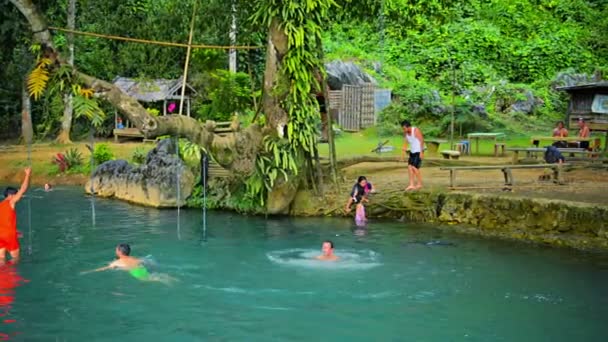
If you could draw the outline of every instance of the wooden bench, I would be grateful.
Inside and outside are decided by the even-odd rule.
[[[514,169],[541,169],[547,168],[552,169],[554,182],[561,183],[561,179],[560,174],[563,167],[569,165],[565,163],[563,164],[547,164],[525,165],[496,165],[474,166],[441,167],[440,169],[450,171],[450,187],[453,188],[455,183],[456,171],[463,171],[468,170],[472,171],[501,170],[504,176],[506,186],[512,186],[514,183],[514,179],[511,170]]]
[[[544,153],[546,150],[546,148],[538,148],[508,148],[505,150],[513,152],[513,156],[512,163],[517,165],[519,158],[519,152],[525,152],[527,158],[532,157],[532,154],[539,153]],[[558,148],[558,151],[563,154],[570,154],[572,155],[577,154],[581,154],[588,157],[598,156],[601,152],[595,152],[589,151],[585,149],[579,148]]]
[[[460,153],[459,151],[449,150],[442,150],[441,153],[444,159],[459,159]]]
[[[445,143],[448,141],[446,140],[440,139],[436,139],[430,138],[432,139],[425,139],[424,141],[428,148],[429,152],[436,153],[441,143]]]

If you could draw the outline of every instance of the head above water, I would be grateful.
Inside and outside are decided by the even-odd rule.
[[[322,251],[324,255],[328,256],[333,255],[334,244],[333,243],[331,240],[325,240],[322,245]]]
[[[45,183],[44,187],[45,191],[50,191],[52,189],[52,185],[49,183]]]
[[[18,190],[16,188],[12,187],[7,187],[4,192],[4,196],[5,198],[9,198],[9,197],[14,195],[17,194]]]
[[[116,248],[116,254],[118,257],[123,256],[129,256],[131,251],[129,244],[121,243]]]

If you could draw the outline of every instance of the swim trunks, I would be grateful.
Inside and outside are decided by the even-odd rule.
[[[138,267],[131,269],[129,272],[132,276],[140,280],[146,280],[149,276],[149,274],[147,270],[144,266],[138,266]]]
[[[422,160],[420,156],[420,152],[414,152],[409,154],[408,164],[418,169],[420,169],[422,162]]]

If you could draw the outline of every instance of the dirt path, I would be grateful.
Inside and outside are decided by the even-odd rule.
[[[557,199],[608,205],[608,168],[596,168],[580,166],[564,173],[565,185],[558,185],[545,181],[539,181],[539,177],[544,171],[539,169],[523,170],[512,170],[516,185],[511,192],[502,191],[503,176],[500,170],[478,171],[459,171],[456,178],[456,184],[461,191],[484,193],[499,193],[506,196],[520,196]],[[50,174],[52,158],[58,153],[76,147],[82,154],[84,162],[88,162],[90,155],[85,143],[79,143],[72,145],[54,145],[48,144],[33,144],[31,154],[34,176],[32,182],[38,185],[46,183],[70,185],[85,185],[88,175]],[[366,175],[379,191],[383,189],[404,189],[407,185],[407,169],[404,162],[375,162],[373,163],[360,163],[344,169],[345,180],[342,191],[347,194],[358,175]],[[27,165],[27,147],[18,145],[0,145],[0,183],[18,184],[22,178],[22,171]],[[424,161],[422,171],[426,190],[445,190],[449,184],[449,172],[440,170],[437,165],[443,163],[443,159],[429,158]],[[138,143],[127,143],[115,144],[111,142],[103,142],[108,144],[116,157],[129,160],[136,147],[150,149],[155,145]],[[511,164],[510,156],[498,158],[486,157],[467,157],[461,158],[461,161],[487,165],[492,164]]]

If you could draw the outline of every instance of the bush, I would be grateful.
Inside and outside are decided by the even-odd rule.
[[[147,153],[144,148],[141,147],[137,147],[133,152],[132,156],[131,157],[131,161],[136,164],[142,164],[146,161]]]
[[[249,79],[249,75],[241,72],[234,73],[224,70],[215,70],[210,76],[207,82],[208,96],[207,103],[203,104],[197,111],[197,118],[203,120],[229,121],[232,115],[237,112],[242,112],[252,105],[252,97]]]
[[[74,168],[78,166],[81,166],[83,162],[82,154],[75,148],[71,148],[70,150],[66,151],[65,155],[65,160],[68,166],[68,169]]]
[[[59,172],[65,172],[69,170],[73,170],[78,168],[82,166],[83,160],[82,155],[76,148],[72,148],[64,153],[58,153],[53,157],[52,163],[57,165]]]
[[[99,165],[107,161],[114,159],[114,156],[110,149],[108,145],[103,143],[101,144],[96,144],[94,150],[93,155],[96,165]]]

